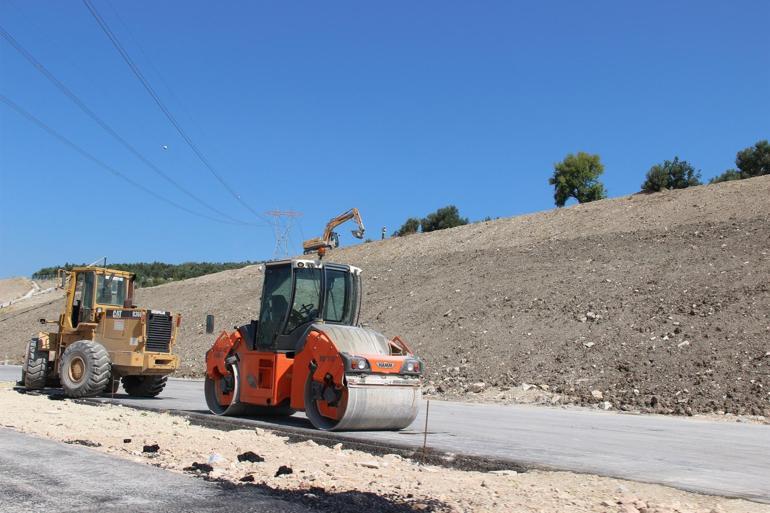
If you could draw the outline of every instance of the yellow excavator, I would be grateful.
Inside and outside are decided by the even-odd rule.
[[[351,209],[335,217],[328,222],[323,233],[322,237],[310,239],[303,242],[303,248],[304,254],[308,254],[316,252],[322,257],[325,253],[327,249],[332,249],[339,246],[339,236],[333,229],[352,219],[356,221],[358,228],[351,231],[352,235],[358,239],[362,239],[365,232],[365,228],[359,212],[357,208],[351,208]]]

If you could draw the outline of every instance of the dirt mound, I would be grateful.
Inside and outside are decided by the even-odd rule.
[[[22,297],[33,289],[32,281],[26,278],[20,277],[16,277],[14,278],[0,279],[0,305],[3,305],[17,299]]]
[[[615,408],[680,413],[719,411],[770,415],[770,176],[650,195],[636,195],[430,233],[369,243],[335,251],[329,258],[363,267],[365,294],[362,321],[389,335],[402,335],[428,363],[428,388],[446,396],[480,397],[472,391],[486,389],[494,398],[523,383],[539,385],[554,402],[590,403]],[[184,313],[180,352],[184,358],[184,373],[201,373],[204,354],[214,338],[202,329],[205,313],[216,314],[218,330],[245,322],[257,316],[262,275],[258,265],[139,291],[140,304]],[[5,321],[0,317],[0,353],[22,353],[24,340],[36,330],[37,311]]]

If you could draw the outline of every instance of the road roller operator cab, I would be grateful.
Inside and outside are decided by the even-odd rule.
[[[287,415],[302,409],[315,427],[326,430],[376,429],[402,429],[414,420],[419,402],[422,363],[399,337],[388,339],[377,331],[357,325],[361,303],[361,270],[356,267],[309,259],[296,259],[265,264],[260,317],[230,332],[222,332],[206,355],[206,399],[211,412],[220,415]]]

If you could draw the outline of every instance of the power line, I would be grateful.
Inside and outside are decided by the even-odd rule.
[[[169,96],[172,100],[172,106],[175,102],[181,109],[183,116],[191,124],[194,131],[204,138],[208,138],[207,132],[204,126],[197,122],[191,112],[180,98],[174,91],[159,69],[155,64],[152,58],[132,31],[129,25],[120,14],[111,0],[105,0],[111,11],[119,22],[132,43],[139,51],[141,55],[141,59],[148,64],[152,75],[158,79]]]
[[[83,0],[84,4],[123,59],[162,112],[202,163],[229,193],[243,206],[259,219],[265,220],[265,218],[244,201],[241,197],[222,177],[183,129],[144,76],[141,71],[131,58],[109,26],[96,9],[90,0]]]
[[[84,157],[110,173],[122,179],[137,188],[161,201],[190,214],[221,223],[229,223],[229,222],[198,212],[194,211],[163,196],[135,181],[121,172],[105,163],[59,133],[51,127],[27,111],[8,97],[0,94],[0,101],[52,136],[82,155]]]
[[[210,210],[227,219],[234,224],[254,224],[238,220],[226,213],[212,206],[196,195],[188,190],[178,182],[150,161],[94,112],[72,91],[59,80],[4,28],[0,25],[0,35],[23,57],[38,71],[66,96],[81,110],[137,158],[176,188],[197,202]]]

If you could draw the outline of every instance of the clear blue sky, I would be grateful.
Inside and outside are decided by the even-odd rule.
[[[706,179],[734,166],[735,152],[770,136],[770,1],[548,2],[211,2],[94,0],[94,4],[182,125],[221,174],[255,210],[292,209],[305,213],[293,241],[318,234],[328,218],[354,205],[360,208],[373,239],[384,224],[390,233],[409,216],[420,216],[451,202],[473,220],[544,210],[554,206],[548,181],[554,163],[573,151],[599,153],[606,168],[603,180],[611,197],[636,192],[649,166],[677,155],[694,163]],[[106,254],[111,261],[218,261],[268,258],[275,244],[270,228],[231,226],[191,216],[130,187],[0,104],[0,276],[28,274],[42,266],[94,260]],[[147,158],[218,208],[246,221],[250,216],[201,164],[150,99],[81,2],[1,0],[0,24]],[[206,211],[164,182],[87,117],[0,38],[0,92],[103,161],[176,202]],[[343,244],[354,242],[346,229]]]

